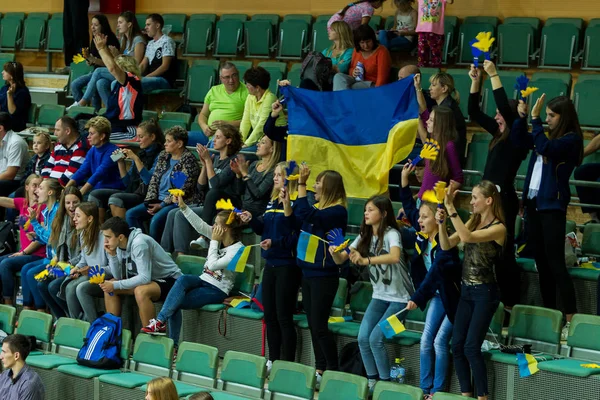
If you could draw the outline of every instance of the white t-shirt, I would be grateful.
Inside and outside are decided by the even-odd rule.
[[[26,169],[29,160],[28,147],[24,139],[11,130],[7,132],[5,136],[0,143],[0,171],[3,172],[9,167],[18,167],[18,170],[14,180],[17,181],[22,179]]]
[[[388,228],[384,235],[382,249],[377,252],[378,242],[378,238],[373,237],[368,255],[372,257],[389,254],[392,247],[397,247],[401,249],[400,263],[394,264],[373,265],[369,266],[369,275],[373,288],[373,298],[385,301],[407,303],[414,292],[414,287],[408,269],[406,254],[402,249],[401,239],[399,231],[392,228]],[[350,246],[353,248],[357,248],[361,237],[359,235]]]
[[[150,40],[147,45],[145,55],[148,58],[149,66],[147,73],[152,73],[162,65],[162,57],[167,56],[176,57],[176,45],[173,39],[168,36],[163,34],[159,39],[155,40]]]

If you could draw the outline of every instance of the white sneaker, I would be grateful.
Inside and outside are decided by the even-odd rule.
[[[66,109],[67,111],[72,108],[74,107],[78,107],[79,105],[79,104],[76,100],[72,105],[67,107]]]
[[[318,390],[320,389],[320,384],[322,380],[322,374],[316,372],[315,377],[316,375],[316,382],[315,389]]]
[[[205,238],[202,236],[195,240],[190,242],[190,246],[191,248],[200,249],[208,249],[209,247],[209,243],[206,238]]]
[[[271,375],[270,374],[270,372],[272,368],[273,362],[270,360],[268,360],[266,364],[267,370],[267,376]]]
[[[369,395],[372,396],[374,391],[377,380],[375,379],[368,379],[368,383]]]
[[[561,341],[567,341],[569,333],[570,323],[571,322],[567,322],[563,328],[561,332]]]

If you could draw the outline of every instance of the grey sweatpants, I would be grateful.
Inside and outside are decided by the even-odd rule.
[[[170,253],[175,252],[188,253],[190,249],[190,241],[198,239],[199,233],[194,229],[180,210],[177,208],[172,210],[168,213],[166,223],[161,240],[161,245],[166,252]],[[202,214],[203,207],[189,207],[197,215],[201,216]]]

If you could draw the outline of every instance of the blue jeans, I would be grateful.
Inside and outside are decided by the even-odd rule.
[[[91,78],[87,85],[85,92],[82,98],[87,101],[90,102],[99,95],[105,105],[108,105],[108,100],[110,96],[111,82],[115,80],[113,76],[106,67],[99,67],[94,70]]]
[[[141,82],[142,84],[142,90],[144,94],[148,94],[154,90],[165,89],[169,89],[172,87],[169,83],[165,78],[161,77],[144,77]]]
[[[177,344],[179,339],[182,322],[182,309],[195,309],[200,308],[208,304],[217,304],[222,303],[227,296],[227,294],[213,285],[204,281],[197,275],[183,275],[177,279],[169,293],[157,318],[159,320],[163,322],[168,322],[169,330],[169,336]]]
[[[452,336],[452,325],[447,317],[439,294],[436,294],[430,301],[420,345],[420,386],[425,394],[431,394],[446,390],[449,361],[450,363],[449,346],[450,340]]]
[[[488,392],[488,384],[486,368],[481,348],[494,314],[499,304],[499,291],[496,283],[491,284],[468,285],[462,284],[461,295],[455,317],[452,341],[452,350],[456,372],[462,393],[472,393],[471,373],[479,396],[486,396]]]
[[[43,259],[34,261],[24,265],[21,271],[21,275],[23,298],[23,305],[29,307],[34,307],[37,309],[42,309],[46,307],[44,300],[38,291],[37,282],[34,276],[44,270],[49,261],[48,259],[44,258]]]
[[[37,288],[41,296],[50,309],[55,318],[58,319],[64,317],[68,317],[68,307],[66,302],[58,297],[57,294],[60,290],[61,285],[67,277],[61,277],[54,279],[46,279],[46,280],[37,282]]]
[[[188,131],[188,142],[187,146],[195,146],[198,144],[205,146],[209,143],[209,138],[201,131]]]
[[[4,299],[12,299],[15,292],[15,274],[20,271],[24,265],[42,259],[42,257],[34,255],[27,255],[12,257],[10,255],[0,256],[0,278],[2,290],[2,295]]]
[[[405,36],[399,36],[394,33],[395,32],[382,30],[379,33],[379,40],[380,44],[384,46],[389,50],[409,51],[415,46],[415,42],[411,41]]]
[[[78,78],[71,82],[71,93],[75,101],[79,102],[80,100],[84,98],[84,91],[83,91],[86,86],[89,88],[93,73],[89,73]],[[100,97],[96,94],[96,95],[92,97],[91,102],[95,109],[97,110],[101,108]]]
[[[359,329],[358,340],[360,351],[367,375],[369,379],[373,379],[390,380],[390,364],[386,349],[384,345],[384,335],[378,324],[392,315],[400,311],[406,307],[406,303],[392,302],[376,299],[372,299],[365,313]]]
[[[126,212],[126,220],[130,227],[133,227],[143,229],[143,222],[151,219],[150,226],[150,230],[149,235],[157,241],[160,242],[169,211],[178,206],[175,204],[170,204],[163,207],[154,215],[149,214],[147,209],[144,203],[143,203],[130,209]]]

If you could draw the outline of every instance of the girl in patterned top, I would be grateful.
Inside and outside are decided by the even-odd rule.
[[[338,12],[331,17],[327,25],[329,30],[334,21],[345,21],[351,28],[353,30],[357,29],[360,25],[368,24],[375,9],[378,9],[382,7],[385,0],[360,0],[353,2],[351,2]]]

